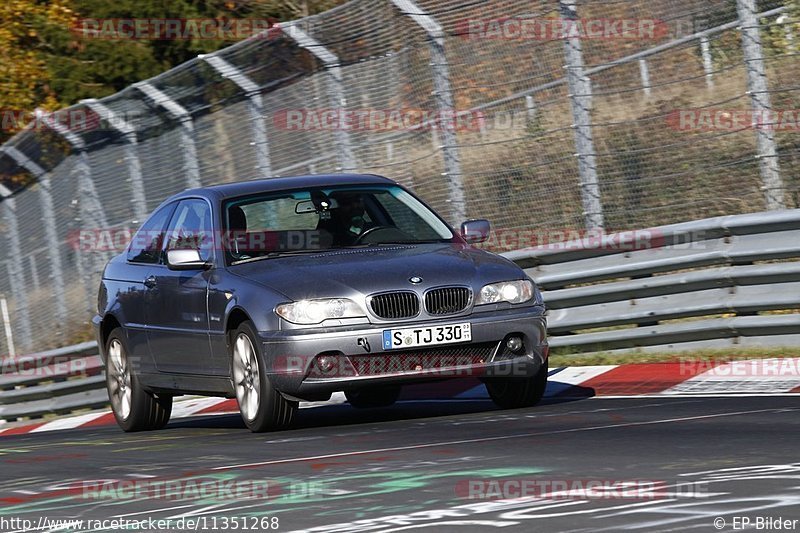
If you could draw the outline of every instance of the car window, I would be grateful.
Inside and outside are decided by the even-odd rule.
[[[282,197],[241,206],[248,222],[248,231],[285,230],[311,230],[315,229],[319,218],[314,212],[306,213],[296,213],[296,207],[299,201],[294,197]]]
[[[418,210],[409,209],[408,200],[404,203],[398,196],[402,196],[402,191],[396,189],[391,191],[387,191],[383,193],[374,195],[375,200],[379,203],[392,219],[392,223],[395,227],[419,240],[432,240],[441,238],[440,234],[429,222],[422,218]]]
[[[129,247],[127,258],[129,262],[151,264],[159,262],[160,256],[164,241],[165,228],[172,212],[175,208],[175,204],[172,203],[156,211],[142,226],[133,238]]]
[[[233,199],[224,204],[226,229],[231,235],[225,252],[228,264],[260,257],[274,257],[291,253],[313,252],[322,250],[395,243],[411,244],[449,241],[455,237],[444,222],[411,194],[397,186],[369,185],[365,186],[341,186],[256,195]]]
[[[173,215],[167,230],[167,245],[166,250],[184,249],[199,250],[201,259],[207,261],[213,258],[213,243],[210,205],[204,200],[198,199],[188,199],[180,202]]]

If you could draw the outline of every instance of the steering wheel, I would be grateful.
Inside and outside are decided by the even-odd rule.
[[[378,244],[382,242],[388,242],[413,240],[413,238],[406,233],[393,226],[374,226],[366,230],[358,236],[353,245],[368,244]]]

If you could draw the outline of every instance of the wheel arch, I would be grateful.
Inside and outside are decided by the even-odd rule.
[[[237,306],[232,309],[228,315],[225,326],[226,337],[233,331],[235,331],[244,321],[251,321],[249,314],[242,308]]]
[[[111,313],[107,313],[100,322],[100,333],[99,337],[100,343],[99,350],[103,360],[105,362],[107,354],[105,352],[109,336],[114,329],[121,327],[121,323],[116,316]]]

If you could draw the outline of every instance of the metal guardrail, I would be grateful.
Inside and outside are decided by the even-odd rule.
[[[41,416],[47,414],[63,414],[85,409],[104,406],[108,400],[105,390],[105,378],[103,372],[103,364],[98,354],[96,342],[88,342],[80,344],[30,355],[18,356],[0,361],[2,372],[0,376],[0,420],[11,420]]]
[[[510,252],[505,255],[519,264],[541,286],[549,312],[550,345],[555,348],[565,348],[574,353],[638,349],[671,351],[738,346],[800,346],[800,209],[714,218],[632,232],[641,240],[640,245],[598,246],[596,238]],[[608,235],[604,243],[624,243],[631,234]]]
[[[734,346],[800,346],[800,210],[794,210],[715,218],[607,236],[602,243],[625,243],[632,234],[644,239],[638,246],[596,246],[597,239],[565,242],[503,254],[521,266],[540,284],[549,310],[550,345],[577,353],[638,349],[649,350],[685,350]],[[0,419],[11,420],[99,407],[107,403],[102,366],[94,341],[15,359],[15,365],[4,364],[0,382]],[[758,314],[784,310],[788,314]]]

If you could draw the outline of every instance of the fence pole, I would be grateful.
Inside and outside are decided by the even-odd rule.
[[[525,97],[526,101],[527,117],[529,121],[532,125],[537,118],[537,111],[535,99],[532,95],[528,95]]]
[[[330,101],[334,111],[338,113],[340,120],[339,127],[335,128],[335,137],[339,158],[340,171],[355,170],[358,166],[353,152],[344,114],[347,104],[344,88],[344,82],[339,58],[323,45],[299,28],[296,22],[280,25],[285,34],[303,48],[307,50],[321,61],[325,65],[328,76],[328,90]]]
[[[39,276],[37,263],[36,259],[34,255],[28,255],[28,266],[30,270],[31,275],[31,279],[34,291],[39,291],[41,287]]]
[[[55,215],[50,178],[47,172],[40,166],[14,147],[7,147],[3,151],[14,159],[20,167],[24,168],[36,178],[40,187],[39,192],[42,219],[45,235],[47,254],[51,274],[55,316],[58,320],[59,324],[63,324],[67,316],[67,311],[64,280]]]
[[[8,309],[7,301],[5,297],[0,297],[0,313],[2,317],[7,345],[9,357],[14,358],[16,354],[13,338],[13,334],[11,326],[10,317]]]
[[[7,197],[2,200],[2,209],[5,222],[9,245],[8,251],[10,258],[8,265],[12,294],[14,300],[21,348],[25,350],[31,349],[32,343],[31,318],[24,277],[24,270],[18,223],[16,211],[16,202],[14,198]]]
[[[757,145],[757,153],[765,196],[767,210],[785,209],[784,188],[780,174],[780,169],[774,132],[773,116],[767,80],[760,30],[755,0],[737,0],[737,7],[741,29],[743,51],[748,81],[747,85],[753,111],[753,126],[755,130]]]
[[[651,87],[652,89],[649,67],[646,59],[642,58],[643,59],[639,59],[640,75],[642,81],[643,91],[646,97],[651,97]]]
[[[176,102],[165,93],[147,82],[133,83],[133,87],[140,91],[158,106],[162,107],[174,118],[180,122],[181,150],[184,160],[184,170],[187,189],[199,188],[201,185],[195,140],[193,119],[190,113],[182,106]]]
[[[86,144],[82,138],[62,123],[50,116],[44,116],[39,118],[50,128],[61,136],[70,144],[77,155],[77,162],[72,172],[76,177],[80,215],[83,228],[88,221],[90,228],[105,230],[109,228],[104,209],[100,201],[92,180]],[[75,243],[76,265],[80,278],[83,282],[86,293],[85,301],[89,312],[93,312],[96,294],[94,274],[100,273],[107,259],[106,255],[97,250],[83,250],[80,233]],[[94,253],[94,260],[90,262],[90,267],[87,271],[82,258],[83,253]]]
[[[591,80],[585,76],[581,39],[573,23],[565,42],[565,56],[568,87],[573,118],[573,128],[575,132],[576,156],[578,160],[584,221],[587,230],[604,230],[604,219],[593,138],[591,113],[592,99]],[[576,0],[559,0],[563,20],[578,21]]]
[[[264,115],[263,100],[259,85],[254,82],[239,69],[214,53],[198,56],[205,61],[223,77],[232,81],[247,95],[249,104],[248,106],[251,122],[253,145],[256,153],[258,174],[262,178],[268,178],[273,177],[270,153],[269,139]]]
[[[708,88],[713,88],[714,86],[713,61],[710,46],[710,41],[708,35],[703,35],[700,39],[701,52],[706,82]]]
[[[80,216],[83,221],[89,221],[97,227],[102,228],[110,228],[109,223],[95,187],[87,150],[83,148],[79,153],[77,162],[74,169],[79,187],[80,203]],[[100,276],[111,254],[97,250],[84,250],[79,247],[76,252],[78,254],[89,253],[91,258],[88,271],[84,271],[83,277],[86,294],[87,311],[92,312],[96,306],[97,288],[100,280],[93,277]]]
[[[429,43],[434,91],[434,96],[439,116],[438,124],[441,129],[441,148],[443,152],[445,171],[444,176],[448,184],[451,222],[458,224],[467,219],[467,208],[456,129],[456,113],[445,46],[445,33],[442,27],[434,17],[426,13],[412,0],[391,0],[401,13],[409,17],[426,32]]]
[[[133,211],[135,219],[140,223],[144,221],[147,215],[147,206],[140,161],[138,153],[138,139],[135,127],[115,114],[112,110],[97,100],[89,99],[80,102],[94,112],[121,134],[125,139],[126,143],[124,147],[125,157],[131,184]]]

